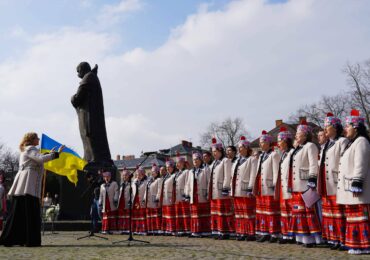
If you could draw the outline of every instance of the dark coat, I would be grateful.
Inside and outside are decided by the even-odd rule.
[[[77,92],[71,99],[72,104],[76,109],[79,122],[79,127],[84,149],[84,159],[89,162],[93,161],[96,162],[107,162],[111,161],[111,156],[108,143],[106,131],[104,111],[103,98],[101,86],[97,74],[97,66],[91,71],[89,72],[83,77]]]

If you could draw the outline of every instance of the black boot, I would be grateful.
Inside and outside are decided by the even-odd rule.
[[[269,243],[275,243],[279,240],[278,239],[277,237],[273,237],[271,236],[269,240]]]
[[[340,248],[340,244],[338,243],[336,244],[335,244],[329,248],[332,250],[336,250]]]
[[[268,235],[264,235],[260,237],[256,242],[258,242],[262,243],[270,239],[270,236]]]
[[[331,247],[330,248],[333,246],[326,241],[322,243],[321,242],[320,247],[327,248]]]
[[[246,239],[246,241],[256,241],[256,236],[254,235],[248,235]]]
[[[220,235],[219,240],[226,240],[230,238],[230,235],[226,234],[222,235]]]
[[[287,239],[280,238],[278,242],[280,244],[284,244],[288,243]]]
[[[242,241],[245,240],[245,236],[239,236],[235,239],[238,241]]]

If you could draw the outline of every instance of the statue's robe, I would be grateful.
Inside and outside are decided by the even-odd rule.
[[[84,149],[84,159],[89,162],[111,162],[111,156],[108,143],[106,131],[104,111],[103,98],[101,86],[97,74],[97,65],[93,70],[89,72],[83,77],[77,92],[71,99],[72,104],[76,109],[79,123],[79,127]]]

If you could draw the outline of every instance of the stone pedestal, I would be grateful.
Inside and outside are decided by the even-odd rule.
[[[74,184],[68,181],[66,177],[59,177],[60,191],[60,209],[59,220],[86,220],[90,219],[90,209],[93,198],[93,192],[95,188],[100,186],[103,182],[102,178],[99,174],[99,172],[106,171],[110,171],[112,174],[112,180],[115,180],[116,176],[117,169],[113,162],[95,163],[90,163],[85,166],[84,171],[78,173],[78,183],[76,187]]]

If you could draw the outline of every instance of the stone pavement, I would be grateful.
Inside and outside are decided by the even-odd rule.
[[[147,244],[132,243],[129,248],[126,243],[112,244],[113,241],[126,240],[128,236],[115,235],[105,236],[109,238],[108,241],[95,238],[89,238],[81,240],[75,238],[88,234],[85,232],[77,231],[73,232],[60,232],[53,234],[46,232],[42,239],[43,246],[39,248],[13,247],[8,248],[0,246],[0,259],[67,259],[100,259],[107,258],[107,260],[120,259],[210,259],[319,259],[370,259],[370,256],[351,256],[344,252],[334,251],[324,248],[318,248],[308,249],[295,245],[283,245],[273,244],[230,240],[218,241],[208,238],[185,238],[158,236],[134,236],[134,238],[151,242]]]

